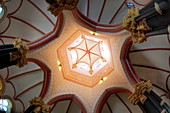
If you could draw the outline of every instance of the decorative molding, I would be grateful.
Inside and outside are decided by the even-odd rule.
[[[131,84],[132,85],[136,84],[141,81],[134,69],[132,65],[131,61],[129,57],[129,52],[131,47],[133,43],[132,44],[132,40],[129,36],[129,38],[127,38],[122,47],[120,56],[120,60],[125,73],[128,79]]]
[[[26,55],[29,49],[28,48],[28,47],[25,42],[18,38],[16,39],[15,40],[13,44],[15,49],[16,48],[19,50],[16,52],[12,52],[10,55],[10,61],[12,61],[17,60],[17,64],[16,65],[20,67],[22,67],[28,63],[27,60]]]

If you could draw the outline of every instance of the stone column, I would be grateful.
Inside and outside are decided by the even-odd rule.
[[[27,64],[27,60],[26,56],[28,49],[27,45],[24,43],[26,42],[24,42],[19,39],[15,39],[14,44],[8,44],[0,45],[0,69],[2,69],[9,66],[13,65],[17,65],[17,66],[21,67]]]
[[[153,29],[150,31],[145,31],[144,33],[146,37],[152,36],[165,34],[169,34],[170,33],[168,29],[169,29],[169,26],[164,26],[162,27],[161,27],[157,29]]]
[[[142,9],[140,10],[137,8],[132,8],[128,10],[128,14],[125,16],[124,17],[123,24],[123,28],[131,32],[132,41],[136,43],[140,43],[146,41],[146,37],[150,36],[166,34],[170,33],[170,26],[169,28],[170,22],[170,0],[154,0],[154,1],[150,3],[150,4],[146,6]]]
[[[169,9],[169,5],[167,1],[165,0],[159,0],[159,2],[154,2],[156,1],[151,2],[148,6],[145,6],[142,10],[141,8],[142,11],[139,10],[139,14],[137,17],[136,16],[134,20],[137,22],[143,20],[144,19],[151,18],[156,15],[163,15],[164,12]]]
[[[170,113],[169,110],[170,110],[168,105],[166,103],[162,103],[162,99],[155,93],[152,90],[152,83],[149,81],[145,82],[143,81],[141,82],[137,84],[136,83],[135,91],[129,98],[130,102],[134,105],[138,105],[143,112],[144,113]]]

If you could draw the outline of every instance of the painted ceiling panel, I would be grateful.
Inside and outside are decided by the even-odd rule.
[[[7,31],[2,35],[6,36],[10,36],[17,37],[28,40],[29,41],[33,41],[38,37],[44,36],[41,34],[43,33],[38,32],[33,29],[28,25],[19,21],[16,20],[12,18],[11,21],[10,26]]]
[[[106,0],[97,0],[97,3],[96,0],[88,0],[90,1],[89,6],[89,15],[87,15],[87,17],[95,21],[98,21],[98,17],[99,18],[102,7],[105,1]],[[88,10],[88,9],[87,8],[87,10]]]
[[[116,94],[112,94],[105,102],[104,109],[103,107],[102,113],[135,113],[139,112],[137,113],[142,113],[138,107],[136,106],[134,106],[129,102],[128,97],[129,95],[125,93],[114,93]]]
[[[119,93],[115,96],[120,99],[123,104],[128,106],[126,107],[130,113],[131,110],[132,112],[133,113],[142,113],[142,112],[138,106],[137,105],[135,106],[132,104],[130,102],[128,98],[130,96],[126,93]],[[123,102],[124,102],[125,103],[123,103]]]
[[[124,105],[118,97],[118,96],[116,93],[115,95],[111,95],[108,100],[108,103],[111,108],[111,109],[113,112],[114,113],[120,112],[124,113],[128,113],[129,112],[127,108],[126,109],[126,105],[125,107]]]
[[[32,49],[38,46],[43,43],[44,44],[46,40],[52,40],[53,38],[57,38],[56,37],[60,31],[60,29],[62,26],[62,24],[58,21],[58,18],[53,16],[47,9],[48,5],[45,1],[41,2],[40,2],[37,0],[31,1],[33,0],[11,0],[8,2],[4,3],[4,6],[6,6],[8,10],[7,11],[7,15],[4,19],[0,24],[0,26],[4,26],[0,28],[0,29],[1,38],[10,38],[14,39],[14,38],[18,37],[28,42],[30,41],[30,48]],[[49,39],[48,35],[52,35],[54,36]],[[9,41],[7,40],[8,44],[10,41],[9,39]]]
[[[111,113],[109,108],[107,104],[105,104],[103,108],[101,113]]]
[[[78,9],[83,15],[92,20],[98,23],[103,24],[118,24],[122,23],[124,15],[127,14],[128,6],[127,8],[126,3],[132,3],[136,6],[138,7],[142,7],[146,4],[150,2],[150,0],[145,1],[145,2],[138,0],[118,0],[120,1],[110,0],[80,0],[80,3],[78,5]]]
[[[25,109],[29,107],[30,103],[29,104],[30,99],[31,99],[35,97],[39,96],[40,92],[42,91],[42,87],[43,87],[41,83],[40,85],[38,85],[35,87],[30,89],[25,93],[19,96],[18,99],[19,97],[20,101],[21,99],[24,104]],[[20,111],[21,111],[21,108],[17,107],[17,110]],[[29,97],[29,98],[28,99],[28,97]],[[17,104],[16,103],[16,105],[17,105]]]
[[[170,58],[169,60],[170,54],[170,46],[169,37],[166,35],[161,35],[157,36],[149,37],[149,39],[145,42],[141,44],[133,44],[131,49],[130,54],[129,52],[131,62],[138,76],[143,80],[151,80],[151,81],[157,89],[156,89],[161,96],[163,91],[165,95],[164,96],[170,91],[169,89],[170,85],[169,79],[170,73],[170,64],[169,66]],[[162,90],[161,91],[161,92],[158,91]]]
[[[35,97],[36,96],[42,96],[42,98],[45,93],[46,95],[46,91],[45,87],[49,88],[48,87],[48,83],[47,82],[49,77],[46,76],[50,76],[49,73],[49,71],[45,65],[39,61],[35,59],[27,59],[30,61],[26,66],[22,68],[18,68],[17,66],[12,66],[8,68],[2,69],[0,71],[5,81],[6,86],[5,93],[4,95],[8,95],[13,98],[14,101],[16,106],[16,112],[19,112],[26,109],[28,107],[30,99]],[[20,104],[19,105],[19,106],[16,105]]]
[[[77,8],[81,11],[79,12],[83,12],[81,13],[85,15],[87,16],[88,9],[87,11],[88,7],[88,1],[90,0],[79,0],[79,1]]]
[[[131,64],[137,65],[141,65],[155,67],[160,68],[165,70],[169,70],[169,63],[168,65],[169,57],[169,50],[147,50],[149,51],[144,51],[132,53],[130,55],[131,59],[133,59],[133,63]]]
[[[121,24],[123,21],[123,17],[127,14],[128,10],[127,5],[126,7],[126,3],[123,3],[125,4],[121,7],[120,8],[119,12],[116,14],[115,12],[114,16],[115,16],[113,20],[112,19],[111,24]]]
[[[131,51],[139,50],[151,48],[166,48],[170,46],[169,43],[170,45],[169,39],[170,41],[169,37],[166,36],[168,35],[160,35],[156,36],[153,36],[148,38],[146,42],[140,44],[136,43],[135,42],[131,48]]]
[[[66,99],[64,99],[64,96],[63,97],[62,96],[63,100],[60,101],[55,103],[52,108],[52,113],[84,113],[80,107],[79,107],[75,101],[71,99],[72,100],[68,99],[70,100]]]
[[[10,22],[10,20],[9,19],[4,17],[4,19],[0,24],[1,25],[0,30],[0,34],[6,31],[6,29],[7,29]]]
[[[72,102],[72,103],[68,112],[69,113],[82,113],[82,111],[77,104],[73,101]]]
[[[49,22],[51,21],[47,21],[49,20],[42,14],[38,8],[40,7],[41,9],[46,8],[47,8],[47,5],[45,1],[39,3],[43,4],[41,6],[40,4],[35,6],[38,6],[36,7],[28,0],[24,0],[20,8],[13,16],[18,18],[24,21],[29,23],[34,26],[41,31],[40,34],[41,32],[46,34],[47,33],[52,30],[54,26]],[[49,18],[54,18],[51,16],[49,16]],[[46,9],[46,11],[44,13],[48,11]],[[54,24],[56,22],[55,20]],[[22,23],[25,24],[27,23]],[[34,28],[33,30],[35,30]],[[37,32],[36,30],[35,32]],[[25,15],[26,14],[28,15]]]
[[[149,69],[151,68],[138,67],[134,66],[134,68],[137,73],[141,79],[146,80],[151,80],[152,83],[160,87],[161,88],[166,89],[164,90],[168,89],[166,87],[166,80],[169,74],[170,73],[160,71],[156,69],[151,69],[153,68]]]
[[[16,77],[17,75],[13,76],[15,77],[17,78],[11,78],[9,77],[8,81],[9,80],[13,83],[15,83],[13,84],[17,87],[16,92],[16,93],[20,93],[24,90],[29,88],[30,87],[34,86],[35,84],[39,84],[39,82],[42,87],[42,82],[40,81],[43,81],[43,76],[42,75],[44,74],[42,70],[34,72],[24,74],[24,76],[22,76]],[[27,85],[22,85],[25,84]]]
[[[54,105],[51,113],[66,113],[67,109],[68,105],[69,107],[70,100],[66,100],[68,101],[63,101],[59,102]]]
[[[125,5],[124,2],[126,0],[116,0],[118,1],[114,0],[108,0],[110,1],[106,0],[106,2],[104,6],[104,9],[101,15],[101,18],[99,22],[106,24],[112,23],[113,24],[122,23],[122,18],[121,17],[121,21],[120,19],[121,22],[117,22],[116,23],[111,19],[114,18],[116,17],[118,12],[116,12],[120,10],[118,9],[121,8],[122,4],[124,6]],[[127,10],[126,8],[125,10]]]
[[[36,4],[34,5],[38,6],[39,10],[40,8],[42,12],[46,15],[47,15],[47,17],[49,17],[53,23],[56,23],[57,19],[57,17],[56,17],[53,15],[52,15],[50,11],[47,11],[47,9],[49,5],[50,4],[46,4],[48,3],[44,0],[40,2],[39,0],[27,0],[30,1],[31,4]],[[39,19],[38,17],[37,19]],[[83,0],[83,1],[84,1],[85,0]],[[41,24],[42,24],[42,23],[41,22]],[[46,19],[47,19],[47,18],[46,18]]]
[[[6,2],[5,5],[7,7],[11,7],[9,8],[8,8],[8,12],[9,14],[13,13],[19,8],[21,3],[22,3],[22,0],[10,0],[10,2]]]
[[[10,74],[11,72],[10,77],[12,77],[21,73],[26,72],[31,72],[32,70],[36,70],[40,69],[40,67],[34,63],[33,62],[29,62],[29,65],[27,65],[21,68],[19,68],[16,66],[11,66],[10,69]],[[24,70],[24,71],[23,72],[23,70]]]
[[[13,44],[14,40],[16,37],[10,36],[6,36],[0,35],[0,43],[5,44]],[[30,42],[27,40],[21,39],[25,41],[26,42]]]

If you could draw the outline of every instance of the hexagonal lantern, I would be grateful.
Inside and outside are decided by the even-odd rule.
[[[58,51],[58,56],[62,66],[62,72],[65,79],[74,82],[88,87],[92,87],[96,85],[102,78],[106,76],[112,71],[113,71],[113,64],[111,51],[110,42],[109,38],[101,35],[93,35],[88,32],[80,30],[77,30],[74,34],[69,37],[59,48],[57,51]]]

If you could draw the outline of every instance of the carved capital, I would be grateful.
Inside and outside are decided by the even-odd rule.
[[[129,97],[130,102],[134,105],[136,105],[139,101],[143,104],[147,98],[144,94],[146,92],[144,91],[150,92],[151,91],[153,87],[152,88],[152,83],[149,81],[145,82],[143,81],[141,82],[137,84],[136,84],[135,88],[135,92],[130,96]]]
[[[18,51],[16,52],[12,52],[10,56],[10,60],[12,61],[17,60],[17,66],[21,67],[27,64],[27,60],[26,55],[29,49],[28,48],[28,47],[25,42],[18,38],[16,40],[15,38],[14,44],[13,42],[14,47],[18,49]]]
[[[20,58],[20,55],[16,52],[11,52],[10,55],[10,61],[14,61]]]
[[[35,110],[33,111],[36,113],[42,113],[40,112],[46,113],[50,113],[51,111],[51,107],[43,102],[43,99],[40,97],[36,97],[34,98],[30,101],[30,105],[34,105],[37,106]]]
[[[139,9],[137,8],[130,8],[132,9],[128,9],[128,13],[125,17],[124,15],[123,25],[123,29],[124,28],[128,30],[135,30],[136,28],[135,29],[136,25],[136,22],[134,20],[135,17],[139,15],[138,11],[139,13]]]
[[[77,5],[79,0],[54,0],[54,2],[49,6],[48,10],[55,16],[56,16],[61,12],[64,10],[74,10],[75,9]]]
[[[132,8],[128,10],[128,14],[125,16],[124,17],[123,24],[123,28],[131,32],[131,37],[133,42],[138,43],[144,42],[146,39],[145,34],[144,36],[144,31],[148,30],[149,29],[150,29],[147,24],[145,20],[143,20],[137,23],[135,22],[134,18],[138,16],[139,14],[139,9],[137,8]]]

